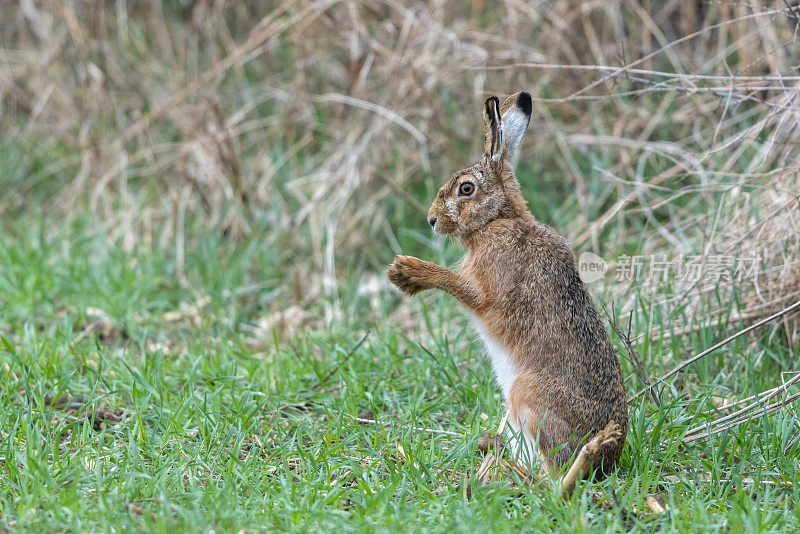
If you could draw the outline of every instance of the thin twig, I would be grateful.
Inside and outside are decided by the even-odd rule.
[[[417,427],[411,426],[411,430],[455,437],[464,438],[466,435],[459,433],[450,431]],[[354,421],[365,424],[373,424],[391,427],[395,425],[374,419],[355,417],[351,417]]]
[[[336,371],[340,369],[343,364],[356,352],[365,341],[370,334],[370,330],[367,330],[360,340],[358,342],[336,366],[321,380],[317,386],[317,388],[322,387],[333,375]]]
[[[646,387],[656,405],[661,405],[660,396],[656,391],[652,389],[651,382],[642,362],[641,356],[633,346],[633,342],[630,337],[631,331],[633,310],[630,311],[627,333],[622,331],[617,324],[616,310],[612,302],[612,314],[610,315],[604,305],[603,310],[610,322],[612,328],[620,340],[622,341],[628,356],[628,360],[633,364],[634,371],[639,379]]]
[[[761,104],[777,110],[788,111],[800,111],[800,108],[794,106],[778,104],[749,95],[742,94],[729,91],[723,91],[718,88],[708,87],[695,87],[691,88],[667,83],[662,81],[658,82],[644,78],[629,75],[625,78],[635,82],[648,84],[654,88],[682,92],[688,94],[709,94],[727,99],[732,98],[741,101],[749,101]],[[751,90],[756,90],[762,88],[747,88]],[[793,96],[791,100],[796,99]]]
[[[70,347],[73,347],[88,336],[93,330],[103,322],[101,319],[99,319],[92,322],[79,333],[79,335],[74,338],[70,343]]]
[[[714,75],[689,74],[630,68],[599,65],[582,65],[560,64],[519,62],[505,65],[488,65],[466,66],[465,70],[493,71],[500,70],[518,70],[524,68],[555,70],[581,71],[624,72],[632,74],[655,76],[681,80],[704,80],[728,82],[778,81],[785,82],[800,81],[800,76],[742,76],[732,75],[728,76]]]

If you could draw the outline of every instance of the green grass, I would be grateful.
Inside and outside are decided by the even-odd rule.
[[[286,3],[214,2],[134,3],[106,9],[80,2],[2,8],[0,117],[5,137],[0,146],[0,532],[107,531],[471,531],[797,531],[800,454],[799,404],[708,438],[681,445],[688,430],[722,415],[714,406],[768,389],[800,368],[800,354],[779,321],[733,342],[689,367],[664,386],[661,406],[638,399],[632,406],[627,446],[616,472],[602,482],[584,482],[570,502],[562,502],[550,487],[520,487],[512,477],[482,485],[476,478],[478,436],[497,428],[505,410],[489,364],[454,301],[434,292],[410,300],[388,287],[382,269],[397,251],[452,265],[461,253],[452,243],[432,239],[427,221],[407,196],[426,206],[446,175],[475,161],[481,145],[480,107],[486,94],[528,89],[540,98],[561,100],[600,78],[600,73],[519,68],[478,73],[476,53],[494,67],[520,60],[550,64],[621,65],[645,56],[662,36],[672,40],[691,31],[675,2],[644,19],[637,4],[552,2],[543,18],[468,2],[369,5],[329,3],[326,11],[298,18]],[[648,86],[621,75],[580,100],[538,103],[516,172],[534,215],[586,249],[606,258],[665,250],[654,226],[665,225],[692,255],[713,240],[749,233],[757,250],[761,234],[749,222],[772,217],[772,191],[784,191],[795,174],[793,112],[702,93],[658,92],[613,96]],[[783,16],[751,19],[675,46],[640,67],[697,74],[780,76],[798,62],[792,43],[794,22]],[[737,312],[753,291],[704,303],[704,310],[675,307],[667,316],[644,283],[620,294],[594,284],[598,306],[632,305],[635,345],[650,376],[659,376],[743,326],[729,317],[684,335],[673,335],[678,324],[707,324],[702,313]],[[328,94],[346,95],[387,108],[425,133],[425,147],[391,123],[379,131],[380,113],[319,99]],[[245,56],[155,117],[143,132],[118,144],[137,124],[244,45]],[[578,238],[637,187],[636,178],[648,188],[588,237]],[[323,284],[327,244],[334,244],[336,279]],[[729,16],[713,6],[699,10],[707,27]],[[642,389],[630,363],[622,358],[627,391]],[[664,498],[669,511],[653,514],[645,500],[653,494]],[[227,223],[238,212],[253,234]],[[777,104],[783,91],[752,91]],[[692,162],[696,159],[713,175],[708,183]],[[596,141],[569,140],[576,133],[598,137]],[[364,71],[353,71],[363,46]],[[752,212],[735,215],[742,201]],[[360,425],[358,416],[383,422]]]
[[[256,336],[249,327],[284,306],[286,258],[271,245],[267,228],[238,245],[199,230],[180,270],[174,252],[139,246],[131,251],[85,221],[55,231],[27,224],[5,228],[0,240],[0,527],[14,531],[376,531],[699,531],[775,531],[800,529],[799,492],[800,425],[790,408],[689,445],[678,445],[686,431],[704,420],[716,397],[741,398],[780,383],[780,371],[796,369],[799,354],[787,349],[784,334],[767,329],[737,341],[695,365],[665,388],[663,406],[633,403],[627,447],[616,471],[605,481],[584,484],[570,502],[562,502],[550,487],[518,489],[513,479],[482,484],[476,478],[478,436],[497,427],[504,410],[487,361],[452,301],[433,293],[410,301],[383,287],[374,294],[362,292],[356,276],[337,295],[345,317],[324,325],[324,301],[308,308],[308,319],[295,331]],[[703,349],[738,326],[725,324],[662,342],[659,338],[638,343],[652,376]],[[634,333],[670,323],[643,305],[634,316]],[[646,496],[662,495],[670,510],[660,515],[649,511]],[[458,252],[451,247],[428,249],[428,257],[451,262]],[[617,495],[609,509],[593,502],[590,490]],[[629,393],[640,388],[627,361],[622,360]],[[398,305],[409,306],[412,323],[403,327],[396,314]],[[121,421],[100,421],[94,410],[121,413]],[[358,424],[358,416],[381,420],[385,425]],[[464,438],[432,433],[425,428],[458,432]],[[73,405],[47,402],[60,396],[72,397]],[[370,333],[358,350],[351,351],[368,329]],[[765,481],[792,483],[793,487],[766,485]]]

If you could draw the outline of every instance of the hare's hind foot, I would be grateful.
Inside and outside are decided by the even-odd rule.
[[[552,479],[554,466],[550,459],[544,456],[534,442],[528,442],[524,439],[516,439],[512,436],[509,442],[511,447],[511,459],[503,459],[504,449],[499,447],[489,450],[477,472],[478,479],[485,483],[496,478],[501,473],[515,473],[521,480],[537,484],[546,479]],[[612,419],[607,426],[583,445],[570,468],[556,487],[563,498],[570,498],[578,481],[586,475],[594,467],[598,467],[608,449],[618,447],[619,441],[623,438],[622,427]],[[497,440],[496,436],[491,439]]]
[[[593,466],[597,467],[602,460],[606,449],[619,446],[619,441],[623,438],[622,427],[612,419],[601,432],[599,432],[586,443],[582,447],[569,470],[562,480],[560,486],[560,492],[562,496],[567,497],[571,495],[578,480],[587,474]]]

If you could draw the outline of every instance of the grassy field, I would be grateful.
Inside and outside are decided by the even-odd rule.
[[[798,15],[792,3],[622,1],[491,2],[451,0],[417,3],[362,1],[233,2],[198,0],[190,2],[24,2],[0,4],[0,532],[520,531],[751,532],[800,530],[799,320],[796,309],[709,351],[717,343],[800,301],[800,139]],[[454,242],[432,237],[424,212],[443,178],[478,159],[482,144],[480,105],[489,93],[504,96],[523,88],[534,93],[534,117],[516,171],[533,214],[565,235],[577,252],[598,254],[610,269],[603,280],[589,285],[620,354],[630,403],[630,430],[621,462],[607,480],[582,483],[570,501],[562,500],[549,482],[535,486],[502,468],[479,480],[478,437],[499,427],[505,409],[489,363],[455,302],[436,293],[404,298],[385,280],[385,267],[400,251],[451,266],[463,254]],[[644,385],[705,351],[649,395],[633,397]],[[751,260],[755,270],[742,276],[717,262]],[[616,276],[634,256],[645,263],[630,281]],[[676,268],[698,268],[699,278],[686,282]],[[670,273],[648,270],[656,259],[669,262]]]
[[[476,479],[478,435],[497,428],[503,408],[489,365],[451,301],[433,294],[411,304],[406,328],[391,317],[400,297],[382,285],[369,295],[354,284],[343,286],[339,299],[346,317],[327,328],[299,328],[296,333],[258,331],[257,301],[270,298],[269,281],[281,277],[264,238],[237,245],[207,236],[202,238],[180,277],[175,275],[176,257],[143,247],[129,252],[102,233],[87,232],[86,221],[55,230],[24,224],[6,230],[1,242],[0,300],[3,306],[0,390],[2,449],[1,520],[6,529],[25,531],[164,531],[315,530],[360,531],[591,530],[765,531],[798,529],[800,426],[795,412],[782,410],[705,439],[682,444],[689,429],[713,419],[721,399],[743,398],[773,386],[783,370],[795,368],[799,354],[786,348],[785,338],[765,330],[747,343],[743,337],[697,363],[664,390],[660,407],[646,401],[633,402],[627,447],[619,467],[607,481],[587,484],[567,503],[549,486],[522,489],[510,473],[484,485]],[[712,344],[738,325],[725,323],[664,341],[655,336],[644,364],[654,374]],[[633,331],[670,328],[643,306],[634,317]],[[654,514],[645,502],[648,495],[662,498],[667,511]],[[622,359],[629,392],[638,388],[630,363]],[[593,501],[596,491],[605,495],[607,507]],[[445,248],[442,259],[457,252]]]

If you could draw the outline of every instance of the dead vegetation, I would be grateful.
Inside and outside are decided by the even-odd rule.
[[[524,86],[537,94],[535,124],[525,150],[540,174],[556,175],[565,201],[577,203],[577,215],[565,229],[578,248],[614,254],[632,240],[643,242],[642,253],[693,257],[705,275],[684,283],[664,303],[668,312],[695,298],[699,303],[721,283],[729,295],[737,288],[745,321],[766,316],[800,296],[798,241],[800,174],[797,145],[800,135],[798,8],[791,3],[671,2],[608,0],[597,2],[442,2],[407,5],[373,0],[242,4],[196,0],[184,8],[159,3],[27,2],[3,4],[0,40],[0,124],[4,141],[21,152],[6,155],[22,161],[0,200],[0,218],[12,217],[37,203],[68,216],[89,208],[130,248],[142,241],[179,249],[178,270],[193,236],[186,233],[187,218],[199,218],[230,237],[247,235],[254,221],[265,220],[283,244],[323,277],[319,296],[335,294],[337,260],[359,250],[377,267],[400,248],[393,229],[426,208],[418,196],[427,175],[434,182],[477,155],[475,112],[486,93],[503,94]],[[720,257],[758,258],[758,269],[738,277],[729,265],[719,266]],[[797,322],[786,322],[797,340]]]

